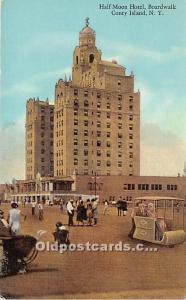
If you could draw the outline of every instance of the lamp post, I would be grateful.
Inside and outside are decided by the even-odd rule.
[[[97,180],[99,180],[99,176],[98,178],[96,171],[94,175],[92,178],[94,181],[94,186],[95,198],[96,200],[97,194]]]

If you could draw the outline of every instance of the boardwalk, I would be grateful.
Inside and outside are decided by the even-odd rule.
[[[4,295],[8,295],[12,298],[59,298],[145,298],[176,298],[186,296],[186,245],[185,244],[170,248],[159,246],[157,252],[138,252],[134,251],[126,252],[92,252],[88,251],[84,252],[68,252],[61,254],[57,252],[41,252],[38,257],[32,264],[28,273],[24,275],[17,275],[0,279],[0,293]],[[138,242],[129,240],[127,236],[130,226],[130,217],[116,217],[116,208],[111,208],[110,216],[105,216],[101,213],[103,209],[100,207],[100,215],[98,227],[79,227],[75,226],[70,228],[70,238],[72,243],[85,243],[89,241],[91,243],[117,243],[121,241],[128,243],[134,248]],[[43,240],[52,242],[53,238],[51,234],[56,221],[61,220],[66,223],[67,219],[65,214],[61,214],[58,207],[49,207],[45,208],[45,218],[42,223],[35,217],[31,217],[31,207],[21,208],[28,216],[26,221],[22,224],[24,233],[29,233],[35,235],[36,231],[40,229],[47,230],[47,233],[43,236]],[[149,243],[144,245],[152,247]]]

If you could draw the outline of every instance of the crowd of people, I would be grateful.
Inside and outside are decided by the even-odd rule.
[[[96,226],[98,221],[98,199],[91,199],[93,200],[88,199],[85,201],[81,200],[83,199],[78,199],[75,203],[72,198],[70,199],[69,199],[66,205],[66,208],[68,216],[68,224],[69,226],[73,226],[74,224],[74,216],[76,211],[76,219],[78,227],[80,225],[84,226],[85,225],[92,226]]]

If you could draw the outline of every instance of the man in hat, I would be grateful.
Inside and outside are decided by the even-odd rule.
[[[73,226],[73,220],[74,212],[73,199],[70,199],[67,204],[67,208],[66,206],[69,219],[68,222],[68,226]]]
[[[23,216],[25,221],[26,217],[27,216],[21,213],[21,212],[18,208],[18,204],[14,202],[11,205],[11,210],[10,208],[8,218],[9,222],[9,226],[11,230],[12,235],[19,235],[21,233],[21,229],[20,222],[21,216]]]

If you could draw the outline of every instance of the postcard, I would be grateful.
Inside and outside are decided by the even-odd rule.
[[[186,147],[185,98],[186,24],[185,20],[186,2],[175,0],[126,0],[122,1],[48,0],[1,0],[1,97],[0,112],[1,116],[0,183],[0,299],[185,299],[186,295]]]

